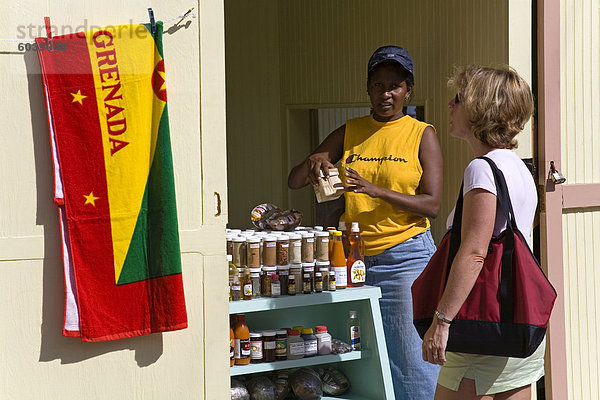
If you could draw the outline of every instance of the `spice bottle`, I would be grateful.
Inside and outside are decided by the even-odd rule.
[[[309,232],[305,232],[302,234],[302,238],[301,257],[302,263],[309,262],[313,262],[314,258],[314,233]]]
[[[327,333],[327,326],[316,326],[316,331],[315,335],[317,339],[317,355],[323,355],[330,354],[332,349],[332,339],[331,335]]]
[[[246,265],[246,238],[239,236],[237,236],[232,239],[233,243],[232,258],[232,262],[238,267],[242,267]]]
[[[329,262],[327,261],[317,261],[316,264],[315,268],[315,272],[321,272],[322,276],[323,284],[323,289],[324,291],[329,290]]]
[[[237,268],[234,272],[232,285],[231,286],[231,296],[233,301],[236,301],[241,300],[242,292],[241,288],[239,272]]]
[[[322,273],[320,272],[316,272],[315,275],[315,292],[318,293],[322,293],[323,291],[323,284]]]
[[[304,357],[310,357],[317,355],[317,339],[313,332],[312,328],[303,328],[302,331],[302,337],[304,341]]]
[[[315,268],[315,264],[314,262],[310,262],[308,263],[302,263],[303,273],[304,274],[309,274],[310,278],[310,291],[313,292],[314,290],[314,284]]]
[[[302,242],[302,236],[298,234],[294,233],[289,235],[289,239],[288,258],[289,264],[298,264],[302,262],[301,254]]]
[[[226,254],[229,255],[233,255],[233,238],[234,236],[229,233],[226,236]]]
[[[329,289],[327,290],[332,291],[336,291],[336,284],[335,275],[335,271],[331,270],[329,273],[329,281],[328,283]]]
[[[250,276],[252,284],[252,298],[256,298],[261,297],[261,288],[260,273],[260,269],[250,269]]]
[[[277,274],[273,274],[271,278],[271,297],[279,297],[281,294],[281,285],[279,280],[279,276]]]
[[[251,359],[251,363],[261,363],[263,360],[263,335],[258,332],[251,332],[250,335]]]
[[[295,276],[293,275],[289,275],[288,282],[288,292],[287,294],[291,296],[296,294],[296,287]]]
[[[332,248],[332,257],[330,261],[331,266],[334,270],[335,274],[336,289],[345,289],[347,286],[347,277],[346,260],[344,256],[343,245],[341,239],[342,232],[336,231],[334,234],[334,242]]]
[[[260,267],[260,238],[255,236],[247,237],[247,264],[249,268],[256,268]]]
[[[303,280],[302,265],[300,264],[293,264],[291,265],[290,266],[290,278],[293,274],[296,287],[296,294],[302,294],[303,292]]]
[[[316,261],[329,261],[329,232],[325,231],[317,231],[316,234]]]
[[[352,309],[349,313],[349,318],[347,322],[347,332],[348,344],[355,350],[361,350],[360,331],[360,324],[359,320],[357,316],[357,312]]]
[[[287,295],[288,293],[288,286],[289,272],[290,268],[289,265],[278,265],[277,268],[277,275],[278,273],[281,289],[281,295]]]
[[[271,362],[275,361],[276,339],[276,331],[263,331],[263,357],[265,362]]]
[[[347,261],[348,287],[359,287],[364,286],[366,277],[366,267],[364,261],[364,256],[362,248],[362,240],[358,222],[352,222],[351,234],[349,238],[351,246]]]
[[[245,322],[245,315],[240,313],[237,317],[236,322],[234,326],[235,342],[235,365],[248,365],[250,362],[251,351],[250,344],[250,336],[248,327]]]
[[[311,292],[311,279],[310,274],[306,273],[305,272],[303,279],[303,293],[306,294],[310,294]]]
[[[304,357],[304,340],[300,336],[300,331],[292,329],[288,332],[287,347],[287,359],[290,360],[299,359]]]
[[[276,261],[277,265],[283,266],[284,265],[288,265],[289,241],[289,237],[286,235],[279,235],[277,239],[276,246]]]
[[[245,300],[251,300],[253,297],[253,286],[252,281],[250,275],[250,269],[245,267],[242,277],[241,276],[240,281],[242,292],[242,299]]]
[[[276,273],[277,268],[274,266],[263,266],[263,274],[262,291],[262,295],[266,297],[271,297],[272,295],[272,278]]]
[[[282,361],[287,359],[287,330],[278,330],[276,333],[276,344],[275,355],[276,361]]]
[[[233,301],[233,285],[235,281],[235,274],[237,270],[237,269],[236,265],[232,262],[232,255],[227,255],[228,265],[229,287],[229,301]]]
[[[277,240],[275,236],[271,235],[268,235],[263,238],[264,242],[263,247],[263,266],[275,266],[277,261],[276,256],[276,242]]]

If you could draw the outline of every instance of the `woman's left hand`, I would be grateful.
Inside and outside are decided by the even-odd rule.
[[[365,193],[371,197],[375,198],[379,197],[379,192],[381,188],[374,184],[361,177],[358,172],[349,167],[346,167],[346,173],[345,171],[346,180],[346,184],[345,191],[349,192],[358,193]]]
[[[422,350],[423,360],[435,364],[443,365],[446,361],[445,354],[449,331],[449,325],[444,323],[438,323],[434,318],[434,321],[426,333],[423,340]]]

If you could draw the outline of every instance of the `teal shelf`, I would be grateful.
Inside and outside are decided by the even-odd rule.
[[[243,366],[233,366],[230,370],[230,375],[233,376],[258,373],[284,369],[296,368],[310,366],[340,362],[365,359],[369,357],[369,351],[353,351],[345,354],[333,354],[310,357],[294,360],[289,360],[266,363],[251,364]]]
[[[314,305],[362,300],[373,298],[378,300],[381,296],[380,288],[372,286],[364,286],[357,288],[348,288],[332,292],[328,292],[287,296],[282,296],[277,298],[263,297],[250,300],[233,301],[229,303],[229,314],[235,314],[248,313],[253,312],[287,308],[296,307],[302,307]]]

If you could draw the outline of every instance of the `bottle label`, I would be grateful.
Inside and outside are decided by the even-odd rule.
[[[251,359],[258,360],[262,359],[263,357],[263,350],[262,341],[258,340],[259,341],[252,341],[251,344]]]
[[[289,350],[290,355],[304,355],[305,351],[304,350],[304,341],[300,342],[289,343]]]
[[[287,339],[279,339],[277,340],[276,341],[276,347],[275,352],[276,356],[284,356],[286,355],[286,351]]]
[[[309,355],[318,353],[317,352],[317,340],[315,339],[304,340],[304,349],[305,355]]]
[[[360,345],[360,331],[359,326],[351,326],[350,329],[350,345],[354,348]]]
[[[276,341],[265,341],[264,344],[264,349],[267,350],[272,350],[276,349]]]
[[[260,247],[260,244],[256,243],[257,244],[250,244],[249,247],[255,249],[256,249]]]
[[[230,359],[234,359],[235,357],[235,339],[230,339]]]
[[[274,242],[267,242],[266,245],[266,247],[276,247],[276,243]]]
[[[336,289],[336,283],[335,279],[331,279],[330,277],[329,283],[328,281],[329,285],[329,288],[327,288],[331,291],[335,291]]]
[[[347,285],[347,269],[344,267],[334,267],[335,274],[335,278],[336,286],[339,287],[346,287]]]
[[[307,293],[311,291],[311,283],[310,281],[308,282],[305,281],[304,284],[303,289],[305,293]]]
[[[241,291],[241,286],[239,285],[232,285],[232,290],[235,291]]]
[[[306,242],[308,243],[312,243],[314,242],[314,238],[306,238]]]
[[[363,283],[365,282],[366,272],[366,268],[365,263],[361,260],[357,260],[352,264],[350,273],[351,275],[351,282],[354,283]]]
[[[244,296],[248,297],[249,296],[251,297],[253,295],[252,284],[248,284],[244,285]]]
[[[296,288],[295,281],[294,283],[293,281],[288,284],[288,295],[295,295],[296,293]]]
[[[301,243],[299,240],[298,242],[294,242],[293,245],[295,247],[301,247]]]
[[[315,291],[322,292],[323,290],[323,282],[321,281],[316,281],[315,284]]]
[[[289,246],[289,244],[287,243],[283,243],[279,246],[282,248],[288,248]]]
[[[250,339],[239,339],[240,345],[240,358],[247,358],[251,356],[251,352]]]
[[[274,297],[279,296],[281,295],[280,284],[277,284],[273,285],[272,283],[271,294]]]
[[[240,339],[234,339],[234,358],[236,359],[240,359]]]

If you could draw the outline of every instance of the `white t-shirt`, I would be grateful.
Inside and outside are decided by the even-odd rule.
[[[538,200],[535,183],[530,172],[520,158],[512,150],[504,149],[495,149],[484,155],[493,160],[497,166],[503,173],[506,181],[518,228],[531,246],[531,231]],[[464,176],[463,196],[475,188],[480,188],[497,195],[492,169],[485,160],[479,159],[473,159],[465,169]],[[501,209],[497,209],[495,225],[493,235],[497,237],[506,227],[506,219]],[[454,208],[447,219],[447,228],[451,227],[454,215]]]

